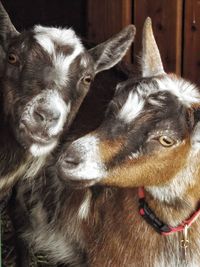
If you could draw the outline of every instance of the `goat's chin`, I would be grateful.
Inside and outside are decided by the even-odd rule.
[[[46,144],[45,145],[40,143],[34,143],[30,146],[29,151],[34,157],[37,157],[49,154],[56,146],[57,145],[57,141],[53,141],[53,142]]]
[[[18,143],[27,151],[29,151],[32,156],[37,157],[49,154],[57,145],[58,141],[58,138],[54,137],[50,138],[43,138],[40,136],[35,134],[33,135],[32,133],[15,128],[15,136]]]
[[[85,188],[90,187],[97,184],[98,183],[100,179],[86,179],[78,177],[73,176],[68,173],[62,165],[63,164],[57,163],[56,165],[58,178],[68,186],[72,187],[76,189],[81,189]]]

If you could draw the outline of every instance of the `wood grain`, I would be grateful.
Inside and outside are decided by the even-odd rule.
[[[164,64],[164,67],[167,72],[174,72],[181,75],[182,45],[182,20],[183,0],[134,0],[133,13],[134,23],[137,29],[137,33],[136,40],[134,46],[134,59],[133,57],[134,64],[137,59],[136,56],[140,53],[141,49],[141,42],[142,30],[143,24],[147,16],[151,17],[153,22],[153,28],[156,40],[160,50],[162,59]]]
[[[87,36],[92,42],[97,43],[104,41],[121,30],[125,26],[132,23],[132,0],[100,0],[102,1],[96,0],[88,0],[87,5],[87,12],[88,10],[87,19]],[[126,60],[129,61],[131,60],[131,52],[130,50],[127,56],[126,55]]]
[[[183,76],[188,79],[191,80],[199,85],[200,85],[200,1],[198,0],[186,0],[185,4],[184,33],[184,52],[183,56],[184,60],[183,67]]]

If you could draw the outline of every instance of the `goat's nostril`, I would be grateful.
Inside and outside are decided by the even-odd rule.
[[[36,110],[35,109],[33,116],[34,114],[34,118],[37,122],[41,122],[45,121],[45,114]]]
[[[44,124],[49,127],[54,127],[52,126],[56,125],[60,118],[61,114],[59,110],[55,109],[47,109],[39,107],[38,107],[34,110],[33,115],[33,116],[36,122],[42,124]]]
[[[79,160],[75,158],[71,157],[69,157],[65,159],[65,161],[68,165],[69,164],[76,166],[79,164]]]
[[[50,119],[50,121],[54,122],[58,121],[61,115],[59,111],[54,111],[53,110],[52,115]]]
[[[71,155],[67,156],[66,156],[63,163],[64,163],[64,168],[71,169],[75,168],[80,164],[81,160],[79,156],[77,155],[69,156]]]

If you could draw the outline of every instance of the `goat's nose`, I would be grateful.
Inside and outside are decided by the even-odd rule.
[[[63,159],[63,167],[66,169],[72,169],[76,168],[80,164],[82,160],[81,159],[80,153],[72,147],[70,147],[67,151],[67,153]]]
[[[33,113],[33,116],[36,122],[42,126],[43,125],[47,126],[48,127],[55,127],[58,122],[61,115],[59,110],[55,108],[49,109],[50,108],[46,108],[39,106],[36,108],[35,109]]]

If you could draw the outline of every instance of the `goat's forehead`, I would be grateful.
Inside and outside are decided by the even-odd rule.
[[[171,93],[172,95],[176,96],[179,101],[185,106],[187,107],[191,107],[196,104],[199,104],[200,102],[200,92],[198,88],[193,84],[181,78],[176,77],[175,75],[171,76],[169,75],[167,75],[163,78],[159,79],[155,79],[158,85],[158,90],[162,92],[163,91],[167,91]]]
[[[34,37],[44,50],[51,55],[55,55],[57,46],[58,47],[66,47],[66,46],[71,48],[71,54],[75,57],[84,52],[84,48],[80,40],[76,34],[72,29],[49,27],[45,27],[38,25],[34,27]]]
[[[154,78],[145,80],[145,79],[135,83],[134,81],[132,82],[124,83],[123,86],[126,90],[123,91],[117,96],[118,102],[121,97],[121,104],[119,110],[118,117],[123,120],[129,123],[131,122],[143,112],[146,102],[150,103],[152,107],[161,107],[165,106],[174,104],[169,102],[173,98],[177,100],[174,103],[180,104],[186,107],[192,107],[193,105],[200,104],[200,93],[197,87],[191,83],[181,78],[174,76],[167,75],[161,78]],[[126,97],[123,97],[125,93]]]
[[[33,32],[33,36],[35,40],[49,57],[48,57],[51,61],[51,70],[47,76],[47,78],[52,79],[54,76],[54,82],[60,86],[65,86],[70,78],[70,72],[72,64],[79,56],[84,60],[80,60],[80,66],[79,70],[86,69],[89,65],[87,59],[86,55],[84,47],[80,40],[72,29],[61,28],[49,27],[44,27],[39,25],[34,27]]]

